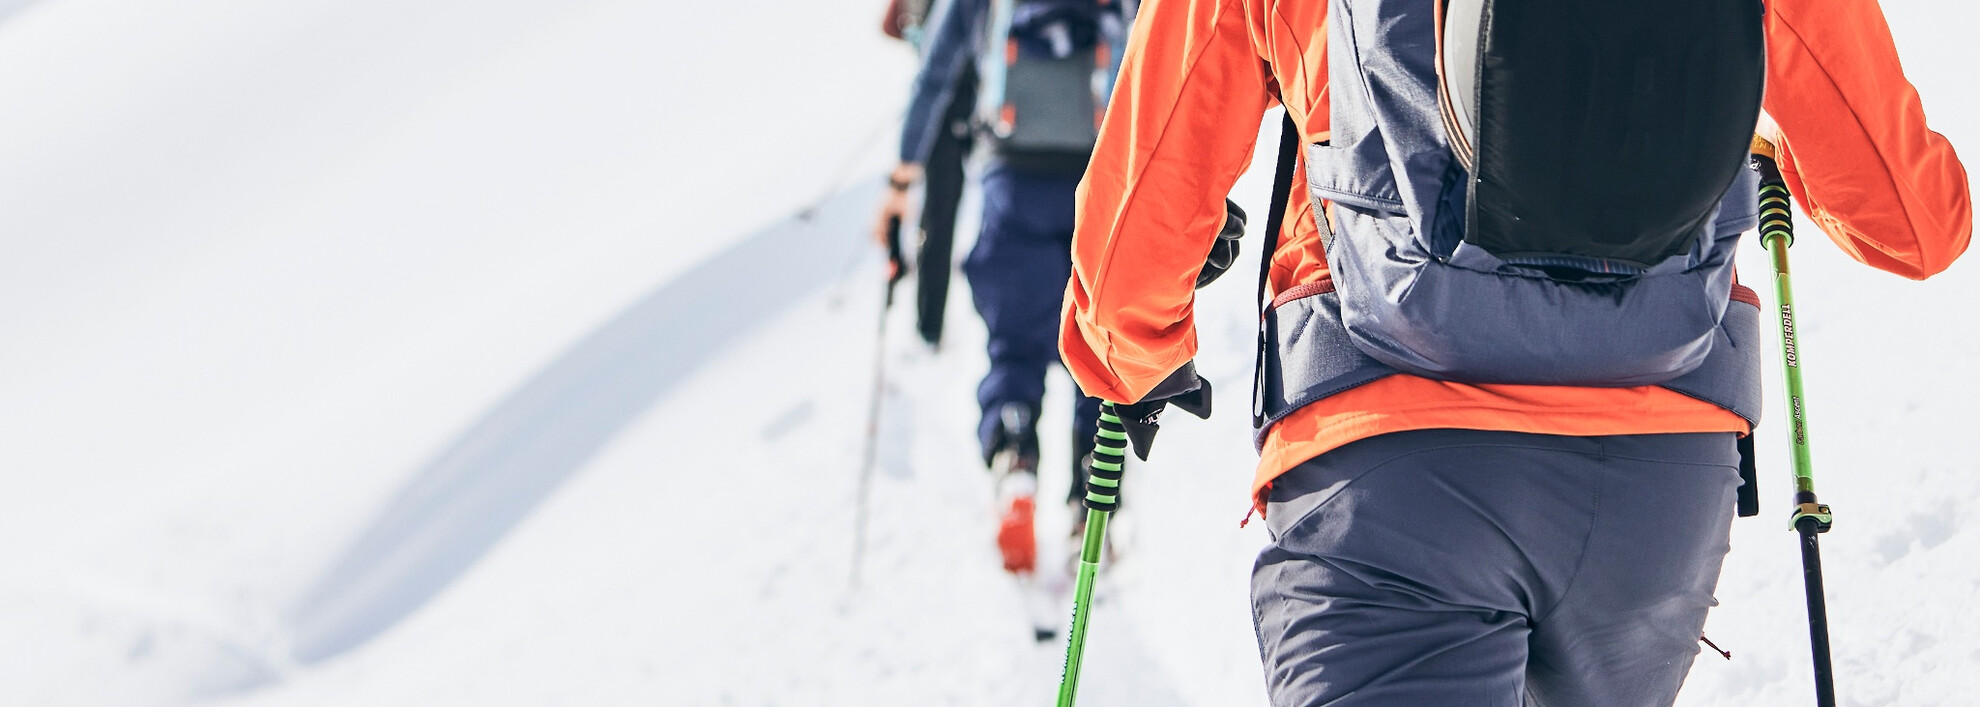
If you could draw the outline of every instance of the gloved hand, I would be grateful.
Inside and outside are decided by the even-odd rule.
[[[1239,255],[1239,240],[1243,234],[1247,217],[1243,210],[1233,201],[1226,198],[1226,220],[1195,281],[1195,288],[1200,289],[1217,279],[1232,267]]]
[[[1135,455],[1141,460],[1146,461],[1164,409],[1171,404],[1201,419],[1207,419],[1211,413],[1212,388],[1208,381],[1198,377],[1192,361],[1186,363],[1148,393],[1140,402],[1115,406]]]
[[[889,174],[881,208],[872,228],[874,244],[889,248],[890,227],[897,231],[897,224],[905,221],[909,206],[908,197],[911,187],[922,178],[923,169],[920,165],[912,163],[901,163]]]

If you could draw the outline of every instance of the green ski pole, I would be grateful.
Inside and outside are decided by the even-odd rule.
[[[1793,241],[1790,195],[1776,163],[1772,145],[1756,137],[1754,160],[1762,175],[1759,196],[1761,241],[1771,255],[1779,307],[1780,331],[1788,405],[1791,455],[1795,480],[1795,506],[1790,525],[1799,533],[1818,706],[1834,707],[1835,699],[1818,536],[1832,528],[1831,508],[1818,502],[1814,488],[1810,445],[1791,288],[1788,250]]]
[[[1126,430],[1113,402],[1102,402],[1084,503],[1088,510],[1076,582],[1073,611],[1065,664],[1057,700],[1058,707],[1072,707],[1077,692],[1092,594],[1111,513],[1118,507],[1120,483],[1123,475],[1125,456],[1129,444]]]

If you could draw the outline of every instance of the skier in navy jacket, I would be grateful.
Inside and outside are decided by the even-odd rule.
[[[989,368],[977,391],[982,413],[978,430],[984,458],[997,477],[1000,546],[1006,570],[1024,575],[1035,570],[1036,543],[1032,529],[1039,449],[1037,427],[1047,370],[1058,364],[1058,320],[1069,275],[1075,192],[1087,163],[1104,96],[1091,79],[1096,66],[1111,84],[1110,57],[1117,57],[1126,15],[1117,4],[1092,0],[1016,0],[1000,10],[989,0],[952,0],[937,6],[923,36],[924,52],[902,133],[900,155],[878,222],[881,226],[906,213],[908,191],[924,176],[922,167],[943,131],[973,130],[985,133],[991,156],[981,171],[982,224],[975,244],[962,265],[977,310],[987,328]],[[1079,394],[1073,411],[1073,488],[1066,500],[1071,504],[1084,480],[1080,459],[1091,448],[1098,401]],[[948,121],[952,103],[972,98],[988,108],[967,126]],[[1096,106],[1087,116],[1047,115],[1061,106]],[[1077,66],[1087,73],[1077,76],[1053,67]],[[1093,119],[1083,135],[1078,121]]]

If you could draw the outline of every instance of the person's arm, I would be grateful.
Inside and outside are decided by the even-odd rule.
[[[926,160],[943,125],[950,104],[956,97],[957,83],[968,62],[973,60],[978,27],[987,17],[990,0],[954,0],[938,13],[934,32],[923,55],[921,67],[912,86],[910,99],[902,130],[899,162],[888,176],[888,187],[873,227],[875,243],[885,244],[891,224],[905,219],[908,208],[908,192],[923,176],[922,163]]]
[[[1949,142],[1928,127],[1917,91],[1905,78],[1883,13],[1875,0],[1769,0],[1767,21],[1769,77],[1765,108],[1779,128],[1780,168],[1800,206],[1843,250],[1862,262],[1915,280],[1943,271],[1968,245],[1974,224],[1967,175]]]
[[[900,160],[902,164],[918,165],[926,160],[951,102],[964,66],[975,58],[979,27],[987,20],[990,0],[953,0],[938,14],[923,57],[923,62],[914,82],[901,137]]]
[[[1090,165],[1079,189],[1073,261],[1060,338],[1061,357],[1084,392],[1117,403],[1136,402],[1193,357],[1197,348],[1192,309],[1194,281],[1224,222],[1226,193],[1249,165],[1262,114],[1271,103],[1269,70],[1253,46],[1244,0],[1160,0],[1141,7]]]

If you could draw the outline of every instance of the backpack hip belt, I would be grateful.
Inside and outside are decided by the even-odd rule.
[[[1356,345],[1341,322],[1340,294],[1329,279],[1287,290],[1266,313],[1263,320],[1265,347],[1260,353],[1261,374],[1253,406],[1263,417],[1255,433],[1255,444],[1262,450],[1270,425],[1308,404],[1403,371],[1374,359]],[[1762,410],[1761,372],[1764,334],[1758,298],[1751,290],[1736,285],[1705,360],[1687,374],[1657,385],[1727,409],[1757,426]]]

